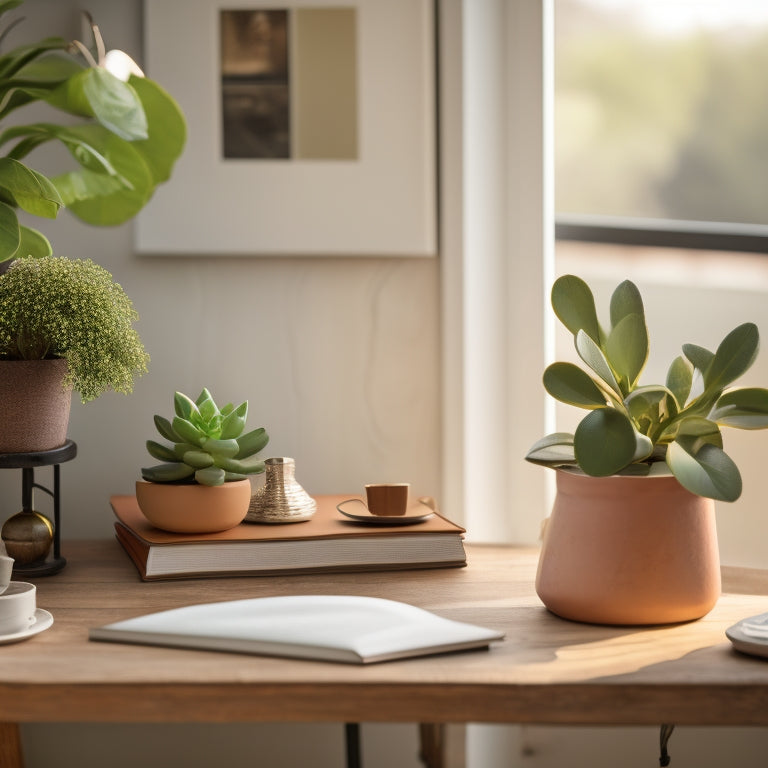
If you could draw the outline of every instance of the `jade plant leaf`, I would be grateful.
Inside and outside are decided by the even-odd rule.
[[[557,279],[553,285],[551,295],[551,301],[554,312],[564,325],[575,337],[581,329],[597,344],[601,343],[602,333],[597,316],[594,299],[592,292],[585,282],[576,276],[566,275]]]
[[[606,341],[605,351],[611,367],[616,373],[624,385],[623,390],[628,391],[635,385],[648,359],[649,348],[648,335],[644,317],[638,314],[627,314],[622,317],[612,329]]]
[[[583,471],[592,476],[608,476],[616,473],[638,458],[638,454],[647,451],[645,455],[649,455],[652,445],[648,439],[637,433],[628,417],[614,408],[607,407],[592,411],[580,422],[574,434],[574,448],[576,460]]]
[[[666,385],[673,395],[679,408],[684,407],[690,395],[693,378],[693,367],[691,363],[682,356],[678,356],[671,365],[667,374]]]
[[[759,333],[757,327],[754,323],[744,323],[733,330],[724,338],[716,351],[713,359],[706,371],[704,377],[705,391],[709,392],[722,390],[745,372],[754,362],[759,346]]]
[[[586,365],[598,375],[618,397],[622,397],[622,391],[620,386],[616,379],[608,361],[600,348],[586,332],[582,330],[577,332],[576,341],[576,348],[579,355]]]
[[[620,323],[622,319],[630,315],[638,315],[645,325],[644,305],[639,291],[635,284],[630,281],[626,280],[619,285],[614,291],[611,298],[610,307],[610,316],[612,328],[616,326]]]
[[[604,394],[591,377],[579,367],[571,363],[563,362],[550,364],[545,371],[543,377],[544,387],[549,394],[564,403],[590,409],[606,406],[606,398]]]
[[[533,463],[549,466],[556,466],[562,464],[573,464],[575,460],[574,447],[574,437],[572,433],[558,432],[548,435],[538,440],[530,449],[525,458]]]
[[[688,416],[681,420],[677,424],[677,438],[683,442],[687,439],[691,438],[695,441],[694,450],[706,443],[722,448],[723,444],[722,434],[717,423],[710,419],[696,416]]]
[[[714,357],[714,353],[700,346],[692,344],[684,344],[682,349],[685,356],[695,368],[704,374],[708,369]]]
[[[768,428],[768,390],[761,388],[737,388],[724,393],[718,400],[709,416],[709,418],[721,425],[745,429],[759,429]]]
[[[701,443],[693,436],[686,435],[670,444],[667,451],[667,463],[677,479],[683,486],[694,494],[724,501],[735,501],[741,495],[742,481],[738,468],[730,457],[719,447],[707,442]]]
[[[637,388],[630,393],[625,400],[625,405],[633,419],[642,433],[649,435],[658,433],[662,424],[667,421],[678,413],[677,403],[672,393],[665,387],[658,385],[649,385]]]

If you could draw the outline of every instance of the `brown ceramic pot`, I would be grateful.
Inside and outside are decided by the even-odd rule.
[[[231,529],[239,525],[247,514],[251,496],[251,485],[249,480],[245,479],[213,487],[197,484],[154,483],[141,480],[136,482],[136,495],[138,504],[145,517],[157,528],[171,532],[186,533],[212,533]]]
[[[71,388],[65,389],[63,383],[67,370],[67,362],[63,359],[15,361],[6,360],[0,361],[0,453],[32,452],[50,450],[61,446],[66,442],[72,394]]]
[[[557,471],[557,494],[551,516],[547,522],[536,581],[537,593],[548,609],[563,618],[592,623],[622,625],[666,624],[699,619],[714,607],[721,590],[718,544],[713,500],[691,494],[672,476],[642,477],[620,476],[596,478],[565,471]]]

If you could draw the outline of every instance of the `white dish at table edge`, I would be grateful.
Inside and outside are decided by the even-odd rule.
[[[52,614],[45,610],[38,608],[35,612],[35,620],[28,628],[19,632],[2,635],[0,635],[0,645],[18,642],[38,634],[52,626],[54,620]]]

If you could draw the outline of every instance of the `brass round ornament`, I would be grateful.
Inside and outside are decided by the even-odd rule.
[[[0,536],[5,544],[8,555],[14,558],[17,564],[26,565],[45,560],[50,550],[53,540],[53,524],[45,515],[33,510],[24,510],[6,520],[0,531]]]

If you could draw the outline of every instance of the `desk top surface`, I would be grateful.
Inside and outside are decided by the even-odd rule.
[[[735,653],[723,632],[739,619],[768,610],[768,572],[724,568],[724,593],[712,613],[697,622],[660,628],[622,628],[585,625],[561,620],[544,609],[533,589],[537,551],[469,544],[467,568],[377,573],[277,576],[143,583],[117,542],[68,542],[63,548],[68,564],[60,574],[37,579],[38,605],[54,614],[54,626],[23,643],[0,646],[0,721],[107,721],[138,722],[211,721],[301,721],[512,722],[594,724],[768,724],[768,661]],[[406,601],[450,618],[504,630],[507,639],[485,650],[392,662],[363,667],[321,662],[94,642],[87,640],[88,628],[146,613],[197,603],[285,594],[360,594]]]

